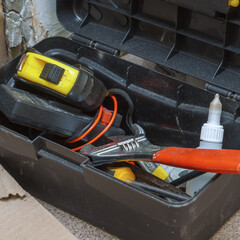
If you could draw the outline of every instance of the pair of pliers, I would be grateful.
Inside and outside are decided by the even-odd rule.
[[[150,161],[176,167],[184,168],[206,172],[211,172],[225,174],[240,174],[240,150],[231,150],[223,149],[219,150],[209,149],[184,148],[174,147],[162,147],[151,144],[144,135],[136,137],[132,136],[123,136],[114,139],[112,143],[98,147],[95,147],[91,145],[86,145],[81,151],[81,153],[90,157],[94,166],[115,162],[124,161]]]

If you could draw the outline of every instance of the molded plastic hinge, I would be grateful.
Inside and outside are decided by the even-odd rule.
[[[221,87],[217,86],[207,83],[205,86],[205,88],[209,91],[214,92],[212,93],[217,93],[222,96],[230,98],[240,102],[240,94],[238,94],[228,90]]]
[[[108,46],[98,42],[92,40],[76,34],[72,34],[72,40],[76,41],[82,44],[92,48],[95,49],[106,52],[107,53],[111,54],[115,56],[119,56],[120,55],[120,51],[119,50]]]

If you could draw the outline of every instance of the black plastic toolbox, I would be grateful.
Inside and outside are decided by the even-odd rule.
[[[97,0],[57,0],[57,12],[60,22],[69,30],[73,32],[72,39],[56,37],[47,39],[34,46],[40,52],[72,64],[81,63],[92,69],[108,88],[117,87],[124,89],[130,94],[135,104],[134,120],[143,127],[152,143],[164,146],[198,147],[200,128],[207,118],[209,103],[217,91],[220,95],[223,106],[222,123],[225,129],[224,148],[239,149],[240,119],[240,108],[239,59],[240,48],[239,41],[240,17],[238,8],[229,8],[225,0],[212,1],[142,0],[117,0],[113,1]],[[34,195],[122,238],[129,239],[208,239],[240,206],[240,179],[238,175],[217,175],[205,188],[189,201],[178,203],[169,203],[117,180],[89,164],[89,159],[64,147],[41,135],[30,136],[27,128],[18,126],[9,122],[1,114],[0,139],[1,162],[26,190]],[[184,74],[185,81],[154,71],[124,60],[118,57],[119,50],[125,51]],[[20,56],[0,69],[1,83],[8,83],[16,71]]]

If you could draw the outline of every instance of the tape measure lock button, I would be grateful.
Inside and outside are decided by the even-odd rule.
[[[40,78],[48,81],[55,84],[59,84],[60,81],[63,75],[65,70],[62,68],[56,65],[48,63],[46,63],[41,73]]]

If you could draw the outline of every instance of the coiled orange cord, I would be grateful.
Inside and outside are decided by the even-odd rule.
[[[83,138],[93,130],[100,120],[102,115],[103,110],[103,106],[101,106],[99,110],[99,111],[98,115],[96,119],[89,129],[80,136],[77,138],[70,141],[67,142],[69,143],[74,143],[81,140]]]
[[[111,119],[107,126],[106,126],[102,132],[101,132],[94,138],[85,144],[81,146],[77,147],[71,150],[73,151],[77,151],[83,148],[85,145],[94,143],[96,141],[106,133],[112,125],[116,117],[118,108],[118,105],[116,97],[112,95],[109,96],[112,98],[112,99],[114,103],[114,111]],[[71,141],[72,143],[72,141],[76,142],[75,140],[77,139],[75,139]],[[91,131],[90,129],[89,133]],[[83,136],[85,134],[84,132]],[[85,137],[87,135],[86,133]],[[100,117],[101,119],[101,116]]]

